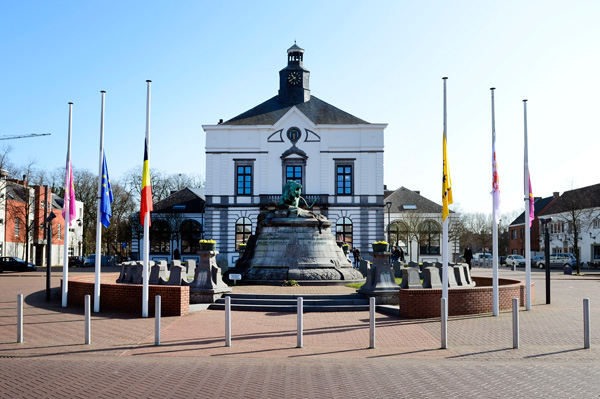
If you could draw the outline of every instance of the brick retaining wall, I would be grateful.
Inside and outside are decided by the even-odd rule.
[[[449,316],[486,313],[493,312],[493,296],[492,277],[473,277],[477,287],[448,288],[448,312]],[[400,317],[414,319],[440,317],[442,289],[400,289]],[[499,279],[499,310],[508,310],[512,308],[512,298],[519,298],[519,306],[524,306],[526,292],[524,283],[518,280],[506,279]],[[532,302],[534,298],[534,284],[531,284]]]
[[[101,273],[100,297],[101,309],[110,309],[131,312],[138,312],[141,316],[142,306],[142,285],[132,284],[120,284],[115,282],[119,276],[119,273]],[[161,312],[163,316],[181,316],[189,313],[189,286],[177,286],[149,285],[149,315],[153,316],[155,311],[155,296],[161,295]],[[69,285],[68,300],[69,304],[84,305],[85,295],[91,295],[93,310],[94,292],[94,275],[69,277]]]

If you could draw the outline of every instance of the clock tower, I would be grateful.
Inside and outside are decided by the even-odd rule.
[[[278,99],[281,104],[299,104],[309,101],[311,97],[309,87],[309,71],[303,67],[303,56],[304,50],[295,44],[287,50],[288,58],[288,65],[279,72],[280,76],[280,86],[278,94]]]

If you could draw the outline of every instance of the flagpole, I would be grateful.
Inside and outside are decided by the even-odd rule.
[[[448,303],[448,222],[448,218],[443,217],[443,221],[442,225],[443,229],[442,262],[442,298],[446,298],[446,303]],[[446,85],[447,77],[443,77],[443,85],[444,89],[443,96],[443,120],[444,140],[446,140],[447,132],[447,114],[446,91]],[[447,318],[448,314],[446,313],[442,318]],[[448,306],[445,307],[447,313]],[[444,163],[448,160],[444,159]]]
[[[72,176],[68,179],[64,179],[69,182],[65,186],[63,205],[65,226],[63,235],[64,239],[63,252],[63,276],[62,299],[62,307],[67,307],[68,291],[68,243],[70,219],[70,195]],[[72,124],[72,115],[73,103],[69,102],[68,139],[68,143],[66,163],[66,176],[70,176],[71,170],[71,146]]]
[[[105,99],[106,91],[101,91],[101,110],[100,133],[99,162],[98,190],[97,201],[97,214],[96,237],[95,277],[94,304],[94,312],[100,312],[100,290],[101,282],[100,277],[102,261],[101,246],[102,227],[101,218],[102,182],[103,167],[104,125]]]
[[[530,178],[528,160],[528,147],[527,124],[527,99],[523,100],[524,112],[524,182],[525,220],[524,218],[525,226],[525,244],[526,272],[526,310],[531,310],[531,253],[530,230]]]
[[[496,138],[495,125],[495,117],[494,94],[495,88],[491,88],[492,122],[492,145],[493,189],[492,193],[493,197],[493,228],[492,235],[493,243],[492,241],[493,251],[493,316],[499,316],[499,298],[498,275],[498,250],[497,217],[496,212],[499,206],[498,201],[498,196],[496,192],[497,188],[493,185],[498,182],[495,181],[497,171],[496,168],[496,161],[495,142]]]
[[[149,236],[150,212],[146,212],[144,217],[143,240],[143,277],[142,313],[142,317],[148,317],[149,286],[148,286],[149,248]],[[148,159],[148,166],[149,168],[150,150],[150,122],[151,88],[151,80],[147,80],[147,95],[146,118],[146,148]]]

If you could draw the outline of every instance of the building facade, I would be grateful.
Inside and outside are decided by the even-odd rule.
[[[301,183],[306,204],[329,219],[338,240],[360,248],[363,253],[370,251],[371,242],[384,239],[383,170],[384,129],[388,125],[370,123],[341,110],[310,94],[309,72],[303,65],[304,50],[294,44],[287,52],[287,66],[279,72],[279,91],[277,95],[249,110],[227,121],[214,125],[202,125],[206,135],[206,196],[205,237],[217,240],[217,250],[232,264],[237,258],[237,248],[255,231],[258,215],[263,210],[276,205],[286,181],[295,180]]]
[[[46,254],[48,239],[45,218],[51,211],[56,217],[51,221],[52,227],[51,253],[52,259],[52,265],[62,265],[64,257],[64,242],[65,222],[62,215],[63,199],[52,193],[44,187],[35,185],[28,185],[26,179],[21,180],[13,179],[1,179],[0,184],[0,232],[2,239],[0,243],[0,256],[13,256],[28,260],[39,266],[46,266]],[[82,225],[83,203],[76,200],[76,219],[71,223],[68,247],[68,255],[82,256],[82,245],[83,229]]]
[[[154,204],[154,210],[151,215],[149,260],[157,261],[164,260],[169,262],[179,254],[179,259],[183,261],[192,259],[198,261],[199,240],[203,237],[204,215],[204,189],[196,188],[187,188],[174,192],[165,199]],[[134,260],[141,260],[140,250],[143,246],[143,227],[139,221],[139,213],[133,215],[132,248],[131,255]]]
[[[422,196],[416,191],[402,187],[390,193],[385,199],[386,210],[385,221],[385,229],[389,244],[403,249],[406,262],[442,262],[442,206]],[[460,245],[458,233],[454,228],[454,224],[459,218],[458,214],[451,212],[448,217],[449,223],[449,261],[458,262],[459,250]]]
[[[560,195],[554,192],[554,196],[543,198],[535,198],[534,207],[534,219],[530,228],[530,249],[532,253],[540,252],[542,247],[540,237],[540,229],[539,214]],[[525,256],[525,211],[509,225],[509,254],[517,254]]]
[[[548,223],[551,253],[574,253],[581,263],[600,260],[600,184],[567,191],[540,212],[539,219],[552,219]],[[544,249],[544,234],[540,235],[540,248]],[[574,251],[577,246],[579,251]],[[540,230],[545,228],[541,225]]]

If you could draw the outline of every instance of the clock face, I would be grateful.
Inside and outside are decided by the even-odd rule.
[[[297,72],[290,72],[287,78],[287,82],[292,85],[296,85],[300,84],[301,78],[301,74]]]

